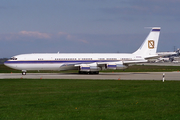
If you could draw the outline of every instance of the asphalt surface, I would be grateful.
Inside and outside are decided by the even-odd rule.
[[[115,73],[117,72],[111,73],[101,73],[97,75],[86,74],[68,73],[27,73],[27,75],[21,75],[21,73],[0,73],[0,79],[13,79],[17,78],[24,79],[83,79],[100,80],[162,80],[163,78],[163,73],[165,74],[165,80],[173,80],[180,81],[180,72],[176,71],[176,72],[123,72]]]

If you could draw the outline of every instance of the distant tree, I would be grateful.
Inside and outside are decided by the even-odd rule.
[[[7,58],[0,58],[0,64],[2,64],[9,59]]]

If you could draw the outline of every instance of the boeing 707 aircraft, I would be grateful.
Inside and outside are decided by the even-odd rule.
[[[99,74],[100,69],[101,70],[112,69],[116,70],[117,69],[123,69],[127,68],[129,64],[139,63],[143,63],[149,61],[147,60],[158,56],[156,53],[157,49],[160,32],[160,27],[153,27],[147,37],[138,50],[133,53],[81,53],[57,53],[51,54],[53,53],[48,53],[38,54],[40,53],[32,54],[23,54],[14,56],[4,63],[7,66],[14,69],[21,70],[22,70],[22,75],[26,75],[26,72],[30,70],[78,70],[80,74],[83,73],[95,74]]]

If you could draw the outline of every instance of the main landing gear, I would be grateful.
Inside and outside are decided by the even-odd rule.
[[[79,71],[79,74],[99,74],[99,71],[88,71],[90,72],[84,71]]]

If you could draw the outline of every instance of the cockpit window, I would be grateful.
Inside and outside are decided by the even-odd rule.
[[[11,58],[9,59],[11,60],[17,60],[17,58],[13,57]]]

